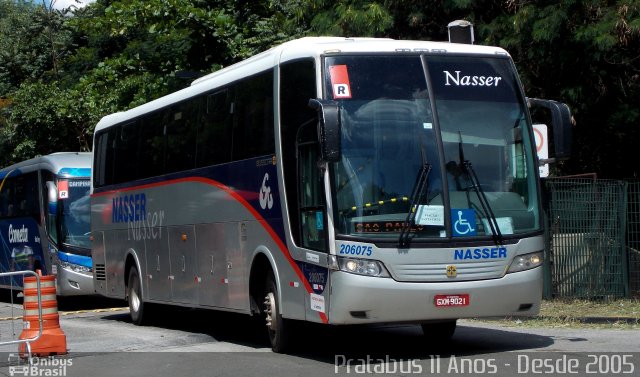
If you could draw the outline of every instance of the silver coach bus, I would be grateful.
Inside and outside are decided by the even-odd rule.
[[[0,272],[23,270],[41,271],[43,275],[56,275],[57,294],[62,296],[94,294],[90,236],[90,205],[89,201],[91,153],[62,152],[39,157],[18,163],[0,170],[0,238],[2,242],[0,249]],[[0,285],[4,288],[22,288],[22,278],[12,277],[0,278]]]
[[[570,115],[565,104],[525,98],[511,57],[501,48],[463,44],[379,39],[305,38],[287,43],[199,79],[188,88],[127,111],[105,116],[95,129],[91,206],[95,288],[100,295],[128,299],[132,320],[141,325],[150,315],[148,303],[164,303],[239,312],[264,317],[274,352],[284,351],[289,343],[293,319],[330,324],[419,322],[428,337],[452,337],[458,318],[537,314],[541,300],[544,241],[540,190],[529,106],[548,107],[554,120],[560,154]]]

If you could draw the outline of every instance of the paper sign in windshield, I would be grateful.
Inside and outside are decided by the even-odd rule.
[[[329,67],[330,74],[332,87],[333,91],[333,99],[346,99],[351,98],[351,94],[350,83],[348,73],[347,65],[335,65]]]
[[[514,234],[513,225],[513,219],[510,217],[497,217],[496,220],[498,226],[501,234]],[[485,230],[485,234],[492,234],[491,227],[487,219],[483,218],[482,220]]]
[[[416,217],[416,223],[420,225],[440,226],[444,226],[444,206],[434,205],[420,205],[417,212]]]

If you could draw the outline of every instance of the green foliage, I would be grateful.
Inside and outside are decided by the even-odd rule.
[[[9,121],[10,125],[5,131],[5,136],[8,140],[13,141],[14,150],[10,157],[15,161],[35,156],[47,152],[42,150],[44,145],[63,145],[67,143],[68,127],[59,127],[57,131],[50,134],[42,132],[42,128],[48,128],[52,126],[61,125],[58,113],[58,100],[60,91],[56,84],[47,84],[40,82],[30,84],[23,84],[13,97],[14,104]],[[16,127],[19,123],[20,127]]]
[[[528,96],[554,99],[569,103],[576,120],[574,157],[560,168],[564,174],[595,172],[606,177],[626,177],[640,175],[640,168],[629,168],[640,132],[640,110],[637,105],[640,92],[640,0],[525,1],[521,0],[336,0],[99,0],[71,15],[43,8],[39,2],[0,0],[0,164],[56,150],[86,150],[90,148],[92,129],[103,115],[130,108],[186,86],[190,82],[179,78],[179,71],[210,72],[253,55],[283,41],[307,35],[362,36],[390,37],[400,39],[446,40],[448,22],[464,18],[474,23],[477,43],[502,46],[512,54]]]
[[[29,1],[22,0],[16,1],[0,0],[0,99],[2,103],[0,107],[0,152],[4,163],[15,161],[9,156],[21,156],[32,157],[37,149],[37,141],[26,138],[25,133],[9,120],[15,109],[23,105],[15,94],[21,83],[40,80],[56,80],[58,76],[57,63],[70,53],[70,32],[65,26],[65,14],[58,11],[51,12]],[[25,98],[27,108],[34,103],[29,98]],[[52,93],[44,92],[39,95],[49,98]],[[31,119],[28,115],[25,119]]]
[[[393,17],[386,6],[380,2],[376,1],[356,0],[343,0],[332,2],[326,2],[322,0],[311,0],[306,3],[306,15],[312,15],[307,20],[303,15],[304,22],[309,22],[312,30],[313,34],[350,37],[357,36],[382,36],[384,32],[393,25]]]
[[[64,17],[62,13],[56,12],[50,15],[41,8],[26,0],[16,1],[0,0],[0,96],[5,95],[13,90],[25,80],[38,78],[49,73],[53,66],[52,57],[58,59],[69,51],[65,47],[69,41],[69,34],[64,28]],[[55,53],[50,50],[52,46],[57,49]]]
[[[289,36],[278,32],[278,21],[290,18],[282,13],[291,8],[265,1],[247,1],[157,0],[119,1],[101,0],[75,13],[73,17],[64,17],[61,12],[47,10],[31,3],[14,3],[7,0],[0,0],[0,9],[12,9],[11,17],[0,16],[2,38],[8,47],[23,44],[22,38],[37,38],[39,45],[30,47],[30,56],[13,53],[4,54],[15,64],[1,64],[3,68],[15,67],[27,72],[21,75],[0,70],[0,97],[10,98],[11,107],[5,104],[0,122],[0,152],[3,165],[36,155],[59,150],[90,150],[92,129],[103,115],[133,107],[189,85],[188,81],[177,78],[176,72],[186,70],[206,73],[250,56]],[[3,76],[16,79],[2,81]],[[15,24],[24,26],[20,31]],[[42,60],[38,67],[31,66]]]
[[[496,18],[479,29],[484,43],[503,46],[509,50],[519,68],[528,95],[559,100],[569,104],[576,120],[574,136],[574,156],[563,168],[563,172],[568,174],[595,172],[602,177],[620,178],[638,176],[640,169],[632,167],[628,162],[635,158],[634,143],[640,135],[640,121],[637,98],[640,93],[640,71],[638,63],[640,47],[640,0],[606,1],[592,0],[531,3],[512,8],[509,14]]]

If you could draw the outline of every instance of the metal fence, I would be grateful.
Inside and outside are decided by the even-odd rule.
[[[629,286],[630,296],[640,298],[640,181],[632,181],[627,183],[627,207],[626,228],[627,232],[626,245],[626,250],[628,258],[628,264]]]
[[[19,344],[17,345],[24,344],[26,350],[25,354],[20,353],[10,354],[9,360],[10,364],[14,361],[17,365],[20,361],[20,358],[27,358],[30,366],[33,362],[31,346],[31,343],[37,341],[43,335],[43,319],[42,308],[41,285],[39,271],[38,273],[28,270],[23,271],[5,272],[0,274],[0,278],[18,276],[26,277],[29,275],[35,277],[35,296],[30,296],[36,299],[37,303],[37,317],[38,329],[34,337],[29,337],[29,335],[22,339],[21,338],[15,339],[15,328],[12,332],[14,336],[14,339],[4,341],[0,341],[0,346]],[[15,371],[16,373],[26,375],[22,372],[27,370],[22,368],[21,366],[19,370],[14,369],[15,365],[10,365],[10,375],[13,376]],[[9,293],[13,299],[14,292],[12,287]],[[11,319],[12,321],[16,318],[12,315]],[[11,307],[13,313],[13,304]]]
[[[587,179],[555,178],[544,180],[546,213],[548,221],[548,229],[545,280],[545,298],[558,297],[606,300],[611,298],[634,297],[640,296],[640,182]]]

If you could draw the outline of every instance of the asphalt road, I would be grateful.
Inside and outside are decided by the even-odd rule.
[[[16,345],[0,346],[0,375],[29,375],[104,376],[286,376],[379,375],[438,375],[449,376],[492,375],[498,376],[623,375],[640,375],[640,330],[615,330],[506,327],[497,322],[461,321],[452,341],[446,344],[430,342],[423,334],[419,326],[409,325],[342,327],[307,325],[300,327],[296,348],[288,355],[272,354],[260,325],[243,315],[200,310],[160,308],[157,319],[149,326],[139,327],[132,324],[120,301],[99,301],[83,303],[61,302],[61,327],[66,335],[69,354],[53,358],[39,358],[40,365],[27,371],[9,367],[24,366],[8,356],[18,350]],[[0,342],[9,340],[21,331],[21,306],[0,303]]]

